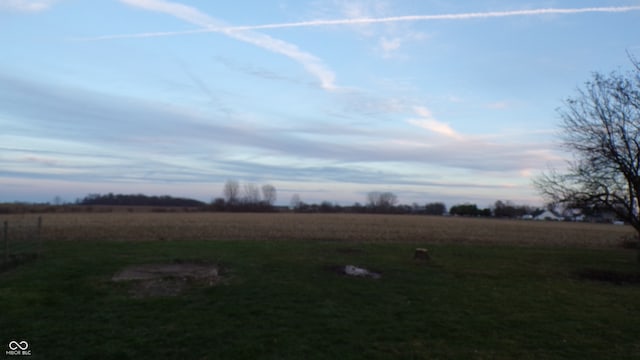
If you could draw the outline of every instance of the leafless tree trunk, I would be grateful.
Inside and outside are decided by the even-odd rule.
[[[368,205],[374,209],[384,211],[388,210],[395,206],[397,202],[397,197],[394,193],[388,192],[369,192],[367,196]]]
[[[586,83],[583,89],[579,89],[576,96],[565,101],[564,107],[560,109],[564,148],[573,154],[575,159],[569,163],[567,174],[554,171],[544,174],[533,182],[540,192],[553,202],[579,207],[595,207],[612,211],[621,219],[629,223],[639,233],[638,258],[640,262],[640,219],[639,215],[640,193],[640,63],[630,55],[635,70],[623,74],[616,72],[606,75],[595,73],[592,80]]]
[[[237,204],[239,199],[239,195],[240,187],[238,181],[234,180],[227,180],[227,181],[224,186],[223,192],[225,199],[228,204],[233,205]]]
[[[262,186],[262,190],[263,200],[268,206],[273,206],[277,198],[276,188],[272,185],[268,184],[266,184]]]
[[[243,189],[243,199],[242,197],[243,202],[247,205],[255,205],[260,203],[260,191],[257,185],[252,183],[245,183]]]
[[[290,202],[290,207],[295,210],[299,210],[301,206],[302,202],[303,203],[298,193],[292,195]]]

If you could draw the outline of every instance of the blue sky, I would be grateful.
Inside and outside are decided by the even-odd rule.
[[[532,177],[551,167],[561,167],[568,156],[557,147],[558,106],[596,71],[603,72],[628,68],[627,51],[640,57],[640,1],[544,1],[524,2],[485,0],[447,2],[438,0],[402,1],[327,0],[193,1],[130,0],[0,0],[0,201],[52,201],[56,195],[69,202],[91,193],[137,193],[182,196],[208,201],[220,195],[226,179],[276,186],[279,204],[287,204],[295,192],[306,202],[333,201],[344,205],[365,201],[368,191],[396,192],[401,203],[444,201],[448,206],[469,201],[486,207],[499,199],[531,204],[543,203],[531,185]]]

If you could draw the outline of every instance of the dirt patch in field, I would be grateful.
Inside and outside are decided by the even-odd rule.
[[[175,262],[177,263],[159,264],[147,264],[130,266],[123,269],[112,277],[112,281],[117,282],[126,282],[130,284],[129,292],[133,297],[138,298],[165,296],[176,296],[193,287],[204,287],[213,286],[219,283],[220,279],[220,275],[218,266],[211,264],[191,263]]]

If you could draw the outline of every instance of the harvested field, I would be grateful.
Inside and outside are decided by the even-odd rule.
[[[624,239],[628,239],[635,233],[631,227],[599,224],[469,218],[397,215],[349,214],[296,214],[200,213],[56,213],[43,215],[42,240],[139,241],[176,240],[307,240],[374,242],[504,244],[527,245],[600,247],[616,247],[621,245]],[[22,219],[32,215],[5,215],[0,220]]]

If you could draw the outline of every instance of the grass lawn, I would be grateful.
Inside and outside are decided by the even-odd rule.
[[[412,260],[414,245],[310,241],[196,241],[100,242],[48,241],[42,258],[0,273],[0,358],[19,358],[4,355],[10,341],[28,340],[32,359],[555,359],[640,359],[640,284],[585,280],[576,275],[586,269],[638,274],[635,251],[616,249],[596,249],[458,245],[442,244],[428,246],[433,258],[428,266]],[[126,265],[177,261],[208,261],[222,266],[223,281],[214,287],[192,287],[181,296],[132,298],[128,284],[111,282],[111,277]],[[346,277],[335,270],[348,263],[381,272],[381,279]]]

